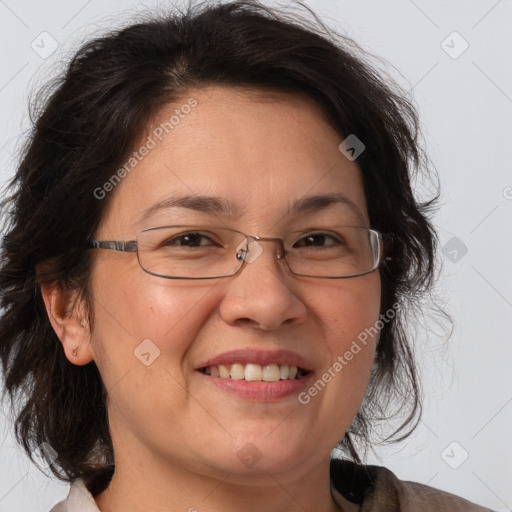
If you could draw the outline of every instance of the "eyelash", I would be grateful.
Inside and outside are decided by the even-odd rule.
[[[164,242],[163,245],[177,245],[171,242],[182,239],[188,236],[193,235],[197,235],[200,237],[211,240],[210,236],[197,232],[187,232],[174,237]],[[339,243],[345,243],[340,240],[338,240],[333,236],[326,233],[320,232],[314,232],[308,233],[297,241],[301,241],[313,236],[321,236],[329,238]],[[204,245],[199,245],[202,246]]]

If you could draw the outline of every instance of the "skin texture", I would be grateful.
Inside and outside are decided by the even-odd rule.
[[[222,352],[240,348],[287,349],[302,355],[314,368],[313,384],[347,350],[358,334],[378,321],[381,287],[378,271],[351,279],[319,279],[295,276],[275,258],[277,244],[262,241],[263,254],[233,277],[201,281],[162,279],[142,271],[135,254],[96,250],[91,279],[94,310],[94,328],[90,330],[80,305],[67,315],[71,298],[58,288],[45,286],[43,293],[49,317],[70,362],[80,365],[95,361],[108,391],[108,411],[117,467],[109,488],[94,498],[102,512],[134,511],[248,511],[341,510],[332,499],[329,486],[329,454],[351,425],[366,393],[378,338],[373,339],[306,405],[298,403],[297,395],[271,403],[248,401],[217,389],[195,370],[199,363]],[[182,102],[164,107],[149,128],[154,129],[192,96],[199,104],[116,186],[95,240],[132,240],[142,228],[176,223],[218,221],[248,234],[279,236],[305,225],[340,220],[340,224],[363,225],[345,205],[295,217],[286,217],[287,204],[307,194],[342,192],[360,208],[366,226],[370,227],[360,168],[337,149],[344,137],[332,129],[315,105],[299,96],[247,89],[213,86],[189,92]],[[216,216],[175,207],[153,215],[142,224],[136,221],[143,210],[175,193],[223,196],[242,210],[238,217]],[[150,339],[160,349],[160,356],[146,367],[133,353],[143,339]],[[243,465],[236,453],[248,443],[255,445],[262,457],[253,467]]]

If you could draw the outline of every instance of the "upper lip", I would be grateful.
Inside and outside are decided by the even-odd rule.
[[[312,370],[311,365],[301,356],[291,351],[282,349],[269,351],[258,349],[248,349],[239,349],[225,352],[209,359],[199,364],[196,368],[197,370],[208,366],[215,366],[223,364],[244,363],[252,363],[261,365],[278,364],[282,365],[287,364],[290,366],[296,366],[308,371]]]

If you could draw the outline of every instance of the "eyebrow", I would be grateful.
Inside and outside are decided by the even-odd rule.
[[[142,223],[152,215],[159,211],[175,207],[185,208],[201,212],[212,215],[222,215],[232,217],[236,217],[240,215],[240,211],[235,204],[223,198],[216,196],[194,195],[183,195],[170,197],[156,203],[145,210],[141,215],[138,220]],[[356,204],[343,194],[339,193],[328,193],[307,196],[297,199],[289,205],[286,215],[315,212],[323,210],[335,204],[342,204],[348,207],[362,224],[366,222],[360,209]]]

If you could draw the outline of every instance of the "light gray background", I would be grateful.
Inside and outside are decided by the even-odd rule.
[[[415,346],[421,365],[426,398],[424,419],[413,436],[402,444],[378,449],[366,462],[387,466],[402,479],[421,482],[462,496],[496,510],[512,510],[512,451],[510,437],[512,418],[512,337],[509,330],[512,310],[512,174],[510,151],[512,144],[512,0],[351,0],[309,0],[308,4],[327,22],[355,39],[365,49],[389,61],[401,72],[390,70],[401,85],[412,91],[421,115],[428,151],[440,174],[443,193],[441,210],[434,220],[445,249],[443,273],[438,289],[455,321],[455,332],[447,345],[435,333],[437,326],[426,316],[425,322],[429,335],[419,332]],[[84,38],[150,6],[166,7],[164,2],[117,0],[106,5],[98,0],[35,1],[0,0],[0,112],[0,185],[13,174],[20,134],[29,127],[26,106],[28,96]],[[0,452],[0,512],[47,511],[67,494],[67,486],[47,478],[27,461],[15,444],[7,417],[0,413],[3,430]],[[32,41],[42,47],[40,34],[46,31],[60,44],[56,52],[44,60],[31,48]],[[466,41],[468,49],[458,56]]]

